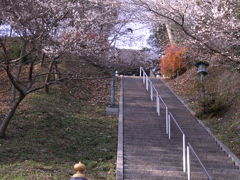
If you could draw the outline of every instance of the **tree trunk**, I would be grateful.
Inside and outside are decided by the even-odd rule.
[[[41,66],[42,67],[43,67],[45,59],[45,53],[42,53]]]
[[[54,75],[56,80],[59,80],[61,78],[59,68],[58,70],[58,65],[57,60],[54,64]]]
[[[171,44],[175,43],[172,30],[171,27],[171,25],[167,24],[166,23],[166,27],[169,40],[170,44]]]
[[[5,137],[7,126],[8,128],[9,123],[15,112],[17,108],[20,103],[24,98],[25,96],[23,95],[21,95],[17,98],[19,99],[17,99],[13,102],[12,103],[10,107],[8,112],[6,114],[4,118],[0,127],[0,138],[1,138]]]
[[[21,58],[21,60],[19,62],[18,68],[16,76],[17,81],[19,79],[22,71],[23,63],[23,58]],[[22,44],[20,55],[20,57],[23,57],[24,56],[26,52],[26,48],[28,43],[27,41],[23,41]],[[13,104],[16,99],[16,89],[13,85],[12,88],[12,100]]]
[[[49,70],[45,80],[45,92],[48,93],[49,93],[49,87],[48,82],[49,82],[51,78],[52,68],[53,70],[54,61],[51,61],[49,66]]]
[[[16,91],[16,87],[15,89],[14,85],[12,85],[12,89],[11,96],[12,97],[11,102],[13,103],[16,99],[17,94]]]

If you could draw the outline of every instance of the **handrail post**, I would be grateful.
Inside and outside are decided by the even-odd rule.
[[[142,75],[142,67],[140,67],[140,78]]]
[[[186,172],[186,143],[185,134],[183,134],[183,172]]]
[[[160,105],[158,91],[156,97],[157,111],[159,117],[160,115]]]
[[[188,180],[191,180],[191,175],[190,162],[190,155],[189,146],[187,146],[187,172]]]
[[[147,92],[149,89],[149,80],[147,76],[146,77],[146,88]]]
[[[147,85],[148,87],[147,83],[148,84],[147,74],[145,79],[146,91],[147,89]]]
[[[169,114],[168,115],[168,120],[169,126],[168,124],[169,131],[168,129],[169,141],[171,138],[171,118]]]
[[[145,74],[143,72],[143,84],[145,84]]]
[[[150,93],[151,101],[153,101],[153,85],[151,80],[150,82]]]
[[[166,134],[168,134],[168,107],[166,107],[166,113],[165,111],[166,115]]]

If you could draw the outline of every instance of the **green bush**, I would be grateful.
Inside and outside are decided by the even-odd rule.
[[[205,81],[206,96],[204,100],[205,101],[199,102],[197,110],[197,115],[201,117],[211,117],[220,115],[226,111],[227,111],[239,94],[240,90],[240,86],[239,73],[237,72],[233,72],[226,70],[218,69],[215,67],[211,69],[210,68],[210,72]],[[200,87],[200,82],[198,82],[196,86]]]
[[[228,107],[229,107],[224,99],[218,96],[213,96],[215,97],[207,97],[203,102],[199,103],[198,112],[197,111],[197,116],[203,118],[208,117],[212,117],[220,115],[226,111],[227,111]]]

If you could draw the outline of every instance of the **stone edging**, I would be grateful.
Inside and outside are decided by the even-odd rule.
[[[197,119],[198,121],[206,130],[214,139],[220,147],[228,156],[229,157],[233,160],[231,161],[234,161],[235,165],[239,167],[240,169],[240,161],[236,155],[232,152],[231,151],[230,149],[219,140],[216,137],[211,131],[208,127],[206,127],[204,123],[201,120]]]
[[[119,109],[119,113],[118,130],[118,142],[117,153],[117,157],[116,174],[116,180],[123,180],[123,88],[123,76],[121,76],[121,85],[120,94]]]
[[[232,152],[231,151],[231,150],[218,139],[217,138],[208,127],[207,128],[205,124],[204,124],[202,120],[200,120],[195,116],[195,112],[190,109],[186,103],[185,105],[185,102],[171,89],[173,88],[170,88],[168,84],[162,79],[156,78],[162,81],[170,90],[177,98],[190,112],[197,120],[209,134],[209,135],[213,137],[216,142],[220,147],[228,156],[229,157],[234,161],[235,165],[239,167],[240,169],[240,159]]]

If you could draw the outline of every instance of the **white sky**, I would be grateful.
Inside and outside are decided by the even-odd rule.
[[[149,29],[146,25],[136,22],[132,22],[127,24],[122,28],[121,32],[122,32],[126,33],[117,39],[115,46],[118,48],[123,49],[135,49],[140,50],[144,48],[149,48],[151,47],[147,44],[147,40],[150,34],[150,30]],[[127,30],[129,28],[133,30],[133,32],[131,32]]]
[[[147,44],[147,40],[150,34],[150,30],[149,29],[146,25],[136,22],[132,22],[127,24],[121,29],[121,32],[124,32],[124,35],[120,36],[116,42],[115,45],[115,47],[122,49],[133,49],[140,50],[144,48],[149,48],[151,47]],[[10,31],[10,26],[6,25],[2,25],[4,26],[0,26],[0,34],[3,35],[9,35]],[[133,30],[133,32],[132,33],[126,30],[129,28]],[[14,36],[18,35],[13,32],[12,32]]]
[[[9,25],[1,25],[0,28],[0,35],[5,36],[5,35],[9,35],[10,33],[10,29],[11,29]]]

